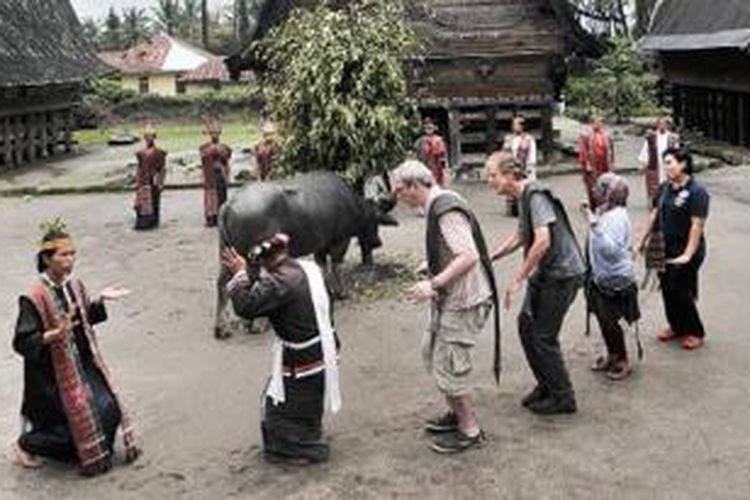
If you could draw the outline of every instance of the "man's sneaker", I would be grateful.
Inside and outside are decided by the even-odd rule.
[[[574,399],[570,398],[558,398],[550,396],[533,402],[528,405],[528,409],[537,414],[542,415],[569,414],[575,413],[577,410],[577,406]]]
[[[521,401],[522,406],[527,407],[532,403],[543,398],[547,397],[548,393],[541,385],[537,385],[533,390],[524,397]]]
[[[455,413],[451,411],[447,411],[447,412],[437,417],[427,420],[425,428],[428,432],[439,433],[452,432],[458,430],[458,419]]]
[[[476,436],[471,437],[464,434],[460,431],[456,430],[455,432],[448,433],[436,437],[431,446],[432,450],[438,453],[446,454],[463,452],[471,448],[481,447],[486,438],[484,433],[481,429]]]

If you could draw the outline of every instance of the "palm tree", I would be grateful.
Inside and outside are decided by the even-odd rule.
[[[122,41],[124,46],[129,48],[148,38],[150,34],[150,21],[144,9],[135,7],[122,10]]]
[[[199,14],[198,9],[198,0],[183,0],[182,14],[181,18],[180,35],[181,36],[190,40],[196,40],[196,30],[198,23],[198,18]]]
[[[97,50],[100,50],[100,46],[102,30],[96,20],[92,18],[85,18],[82,23],[82,33],[84,38],[90,46]]]
[[[122,23],[120,18],[115,11],[113,7],[110,7],[109,11],[104,23],[104,29],[100,38],[101,49],[106,50],[118,50],[122,49]]]
[[[179,28],[182,15],[180,5],[178,0],[158,0],[158,6],[152,10],[157,22],[161,29],[165,31],[169,35],[175,35]]]

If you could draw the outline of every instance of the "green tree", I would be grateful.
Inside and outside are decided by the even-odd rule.
[[[95,19],[91,18],[85,18],[82,23],[82,34],[84,38],[90,46],[97,50],[100,50],[101,34],[101,30],[100,26]]]
[[[120,50],[123,48],[122,35],[122,21],[115,11],[113,7],[111,7],[105,20],[104,25],[104,29],[100,38],[100,50]]]
[[[197,40],[198,29],[200,24],[199,19],[199,7],[198,0],[183,0],[180,23],[178,31],[180,36],[185,39],[193,41]]]
[[[656,111],[654,92],[656,78],[648,72],[645,64],[632,41],[625,37],[614,37],[609,40],[607,53],[594,63],[594,69],[590,75],[569,79],[566,90],[566,95],[571,106],[580,110],[597,109],[615,118],[619,123],[634,114]]]
[[[320,170],[336,171],[356,185],[367,176],[383,172],[403,159],[408,143],[409,132],[415,109],[408,95],[403,60],[416,49],[416,39],[404,16],[404,4],[399,0],[362,0],[334,10],[325,3],[311,10],[295,10],[284,24],[274,29],[260,44],[260,52],[269,68],[268,76],[264,82],[264,92],[269,110],[280,123],[283,139],[281,163],[286,172]]]
[[[179,0],[158,0],[158,5],[152,10],[159,28],[171,36],[176,35],[181,24],[182,10],[179,3]]]
[[[131,7],[122,11],[122,42],[125,48],[131,47],[146,39],[150,36],[150,20],[146,14],[145,10],[137,7]]]

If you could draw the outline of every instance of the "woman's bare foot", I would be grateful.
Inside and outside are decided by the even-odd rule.
[[[22,449],[17,443],[12,443],[13,455],[13,463],[23,468],[30,469],[37,469],[41,467],[42,463],[32,455]]]

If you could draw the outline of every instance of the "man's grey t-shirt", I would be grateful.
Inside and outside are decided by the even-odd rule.
[[[530,232],[526,226],[528,219],[524,212],[524,204],[520,203],[519,225],[518,230],[522,240],[525,234],[533,234],[533,229],[545,226],[550,227],[551,246],[540,262],[531,279],[548,278],[557,279],[581,276],[585,273],[585,265],[574,235],[571,234],[564,221],[558,219],[552,201],[544,193],[536,192],[531,195],[530,204],[531,221],[533,228]],[[531,241],[523,241],[524,249],[528,251],[532,243]]]

